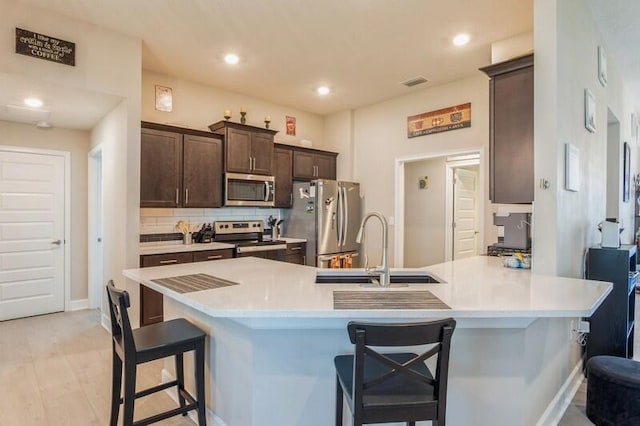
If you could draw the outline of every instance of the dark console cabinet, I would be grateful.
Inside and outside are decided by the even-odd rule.
[[[619,248],[609,248],[593,247],[588,249],[586,275],[588,279],[612,282],[614,287],[612,291],[590,319],[590,332],[587,338],[586,359],[599,355],[610,355],[629,358],[633,357],[635,298],[635,287],[637,278],[636,265],[637,254],[635,245],[624,245]]]

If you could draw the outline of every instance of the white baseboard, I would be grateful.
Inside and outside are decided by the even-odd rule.
[[[580,386],[585,378],[583,372],[583,362],[579,361],[567,379],[551,401],[546,409],[536,424],[536,426],[546,426],[550,425],[554,426],[558,424],[577,392]]]
[[[108,315],[104,313],[102,313],[101,316],[101,323],[102,327],[110,333],[111,333],[111,328],[110,319]]]
[[[80,299],[76,300],[70,300],[66,306],[65,311],[73,311],[89,309],[89,300],[87,299]]]
[[[212,411],[208,407],[206,408],[207,424],[213,426],[229,426]],[[175,377],[163,368],[161,374],[161,383],[164,383],[175,380]],[[170,388],[165,390],[165,391],[174,402],[178,403],[177,391],[175,387]],[[189,418],[197,424],[197,415],[194,410],[188,413]]]

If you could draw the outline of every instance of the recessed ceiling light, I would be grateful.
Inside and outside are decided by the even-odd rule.
[[[470,40],[470,36],[466,33],[462,33],[457,35],[453,38],[453,44],[457,46],[463,46],[467,44]]]
[[[321,86],[316,89],[316,90],[319,95],[324,96],[328,95],[330,92],[330,91],[329,87],[325,86]]]
[[[227,64],[234,65],[239,63],[239,57],[238,55],[233,53],[228,53],[230,54],[225,55],[224,59]]]
[[[31,98],[27,98],[23,101],[26,106],[33,108],[39,108],[43,106],[43,101],[39,99],[34,97],[29,97]]]

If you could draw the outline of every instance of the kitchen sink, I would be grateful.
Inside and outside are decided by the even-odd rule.
[[[331,270],[326,270],[317,271],[315,283],[320,284],[374,284],[374,279],[362,269],[341,270]],[[390,270],[390,284],[425,284],[442,283],[442,280],[426,271],[416,270]]]

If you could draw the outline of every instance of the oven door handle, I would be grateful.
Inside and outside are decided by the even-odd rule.
[[[274,245],[250,246],[237,247],[236,252],[240,254],[243,253],[250,253],[270,251],[285,250],[287,248],[286,244],[278,244]]]

